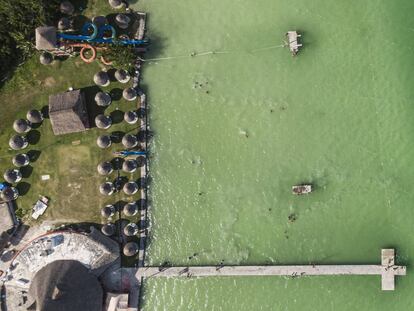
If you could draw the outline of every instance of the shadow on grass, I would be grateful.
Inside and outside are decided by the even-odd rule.
[[[36,145],[40,140],[41,135],[39,131],[35,130],[31,130],[26,136],[27,140],[28,141],[30,145]]]
[[[28,157],[29,155],[30,162],[34,163],[35,162],[38,160],[41,154],[41,151],[37,150],[31,150],[27,152]]]
[[[100,114],[104,114],[105,111],[107,107],[102,107],[97,105],[95,101],[95,96],[101,89],[97,86],[90,86],[88,87],[82,88],[82,92],[84,93],[89,119],[89,123],[91,127],[91,128],[96,127],[95,124],[95,117]]]
[[[18,183],[16,187],[18,191],[20,196],[22,196],[26,195],[29,191],[31,187],[31,184],[30,184],[26,182],[22,182]]]
[[[23,178],[29,178],[33,172],[33,167],[30,165],[23,167],[20,168],[20,172],[21,172]]]
[[[113,89],[112,89],[109,93],[112,99],[112,101],[117,101],[121,99],[122,98],[122,94],[123,90],[119,88],[115,88]]]
[[[123,137],[125,134],[125,132],[121,131],[115,131],[111,133],[111,139],[113,143],[119,143],[121,142]]]
[[[121,123],[124,119],[124,112],[120,110],[115,110],[111,112],[110,115],[113,124],[117,124]]]
[[[114,170],[118,170],[122,169],[122,166],[125,160],[123,158],[117,157],[115,158],[114,158],[110,161]]]

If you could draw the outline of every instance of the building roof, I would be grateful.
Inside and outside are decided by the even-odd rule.
[[[49,116],[52,124],[52,128],[55,135],[59,135],[64,134],[84,131],[90,127],[89,122],[89,118],[86,106],[85,98],[83,92],[80,90],[74,90],[49,96]]]
[[[126,122],[130,124],[135,124],[138,120],[138,114],[134,111],[128,111],[124,113],[124,118],[125,122]]]
[[[28,155],[24,153],[20,154],[18,154],[13,157],[12,160],[13,165],[17,167],[21,167],[26,166],[30,163],[30,159]]]
[[[17,188],[12,187],[8,187],[2,191],[0,196],[2,200],[6,202],[10,202],[18,198],[19,193],[17,189]]]
[[[96,85],[101,86],[105,86],[109,85],[110,82],[109,77],[107,72],[103,71],[100,71],[95,74],[93,79]]]
[[[124,3],[120,0],[109,0],[109,3],[111,7],[115,9],[119,9],[122,8],[123,4]]]
[[[101,229],[101,231],[104,235],[109,236],[111,236],[115,234],[115,225],[113,223],[110,223],[103,225]]]
[[[129,159],[125,161],[124,162],[122,165],[122,170],[127,173],[134,173],[132,172],[136,171],[137,167],[138,166],[136,161],[132,159]]]
[[[129,149],[129,148],[133,148],[137,146],[138,144],[138,140],[136,136],[131,134],[126,134],[122,139],[122,143],[124,146],[125,147]]]
[[[123,186],[123,190],[125,194],[130,195],[131,195],[135,194],[138,190],[139,188],[136,182],[132,181],[129,182],[128,182]]]
[[[105,107],[110,105],[112,100],[110,94],[106,93],[107,92],[103,92],[99,91],[95,96],[95,101],[98,106],[100,106]]]
[[[22,134],[27,132],[30,130],[30,126],[27,120],[23,119],[16,119],[13,124],[13,128],[17,133]]]
[[[14,150],[20,150],[25,148],[28,146],[28,142],[25,136],[15,135],[9,139],[9,146]]]
[[[111,138],[109,135],[100,135],[97,139],[97,143],[98,147],[102,148],[103,149],[108,148],[110,147],[112,143]]]
[[[123,98],[129,101],[132,101],[136,99],[137,95],[137,93],[135,89],[131,87],[123,90]]]
[[[134,242],[130,242],[124,245],[123,252],[125,256],[133,256],[137,254],[138,252],[138,244]]]
[[[8,205],[11,203],[0,203],[0,234],[7,231],[12,229],[15,225],[14,219],[14,215],[12,213],[11,206]]]
[[[70,18],[64,17],[60,18],[60,19],[58,23],[58,29],[61,30],[66,30],[70,28],[71,27],[71,23],[69,19]]]
[[[71,15],[73,14],[75,9],[74,8],[73,4],[69,1],[62,1],[60,5],[60,12],[64,14]]]
[[[29,292],[31,297],[36,301],[36,310],[49,311],[71,311],[75,310],[90,311],[101,311],[103,302],[103,292],[102,287],[96,276],[91,273],[87,268],[78,261],[72,260],[58,260],[50,263],[37,272],[31,283]]]
[[[108,129],[112,124],[112,120],[110,116],[105,116],[104,114],[100,114],[95,117],[95,124],[98,128],[103,129]]]
[[[138,232],[138,226],[134,223],[130,223],[126,225],[123,230],[124,234],[125,235],[129,237],[136,235]]]
[[[132,203],[128,203],[124,206],[123,211],[124,215],[130,217],[136,215],[138,212],[138,207],[136,203],[134,202],[130,202]]]
[[[4,173],[3,177],[7,182],[11,184],[19,182],[22,178],[22,175],[19,169],[7,169]]]
[[[119,70],[116,70],[114,75],[117,81],[119,81],[121,83],[126,83],[130,80],[130,76],[128,72],[126,70],[122,69],[117,69]]]
[[[52,26],[40,26],[42,27],[37,27],[35,31],[36,35],[36,49],[39,50],[53,50],[56,48],[57,42],[57,37],[56,28]]]
[[[131,20],[127,15],[121,13],[116,15],[115,20],[116,23],[121,29],[125,29],[129,27],[128,26]]]
[[[113,168],[111,162],[107,161],[106,161],[99,163],[97,167],[97,170],[99,174],[104,176],[107,175],[111,174],[113,172]]]
[[[101,184],[99,189],[101,194],[106,195],[112,195],[115,189],[114,184],[111,182],[106,182],[102,184]]]
[[[40,123],[43,121],[43,117],[42,113],[38,110],[34,109],[27,111],[26,117],[28,121],[35,124]]]
[[[101,213],[102,217],[106,217],[107,218],[112,217],[115,213],[116,209],[115,209],[114,205],[108,205],[104,206],[101,210]]]

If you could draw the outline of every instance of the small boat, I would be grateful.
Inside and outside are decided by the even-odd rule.
[[[296,185],[292,187],[292,193],[296,195],[301,195],[308,194],[312,192],[312,185],[310,184],[304,184],[300,185]]]
[[[296,56],[298,54],[299,50],[302,46],[303,45],[299,43],[299,38],[301,38],[301,35],[296,31],[288,31],[286,34],[286,36],[288,40],[288,45],[291,52],[293,56]]]

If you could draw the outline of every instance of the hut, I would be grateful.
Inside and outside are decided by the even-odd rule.
[[[139,233],[139,229],[137,225],[138,224],[133,223],[129,223],[124,227],[123,231],[125,235],[126,236],[131,237]]]
[[[104,206],[101,210],[101,214],[103,218],[104,217],[108,218],[114,216],[115,214],[116,209],[115,208],[113,205],[108,205]]]
[[[110,128],[112,124],[112,120],[110,116],[105,116],[104,114],[100,114],[95,117],[95,123],[98,128],[102,129],[106,129]]]
[[[30,296],[34,300],[32,306],[26,307],[23,310],[62,311],[85,310],[90,311],[101,311],[102,309],[104,295],[102,286],[97,276],[93,273],[79,261],[73,260],[56,260],[51,262],[46,260],[47,263],[36,273],[31,281],[29,292]]]
[[[71,23],[69,19],[70,18],[65,17],[62,17],[58,22],[58,29],[62,31],[69,29],[71,27]]]
[[[17,183],[21,181],[22,179],[22,175],[19,169],[7,169],[4,174],[3,177],[5,181],[11,184]]]
[[[123,186],[123,190],[125,194],[130,195],[134,195],[139,189],[139,188],[136,182],[132,181],[131,181],[129,182],[128,182]]]
[[[93,79],[96,85],[103,87],[107,86],[110,84],[110,80],[107,72],[103,71],[100,71],[95,74]]]
[[[92,23],[93,23],[97,26],[99,27],[104,25],[107,24],[108,24],[108,19],[104,16],[95,16],[94,18],[93,16]]]
[[[13,187],[6,187],[1,193],[0,197],[3,201],[8,202],[12,201],[17,199],[19,195],[19,193],[17,189]]]
[[[17,167],[24,167],[30,164],[30,159],[28,155],[24,153],[21,154],[18,154],[13,157],[12,160],[13,165]]]
[[[136,159],[136,160],[138,167],[142,167],[146,164],[146,160],[145,156],[138,156]]]
[[[61,13],[64,14],[68,15],[72,15],[74,13],[75,9],[72,3],[68,1],[62,1],[59,8]]]
[[[138,244],[134,242],[129,242],[124,246],[123,250],[123,254],[128,257],[136,255],[138,252],[139,251]]]
[[[111,97],[108,93],[104,92],[98,92],[95,96],[95,101],[97,105],[102,107],[106,107],[110,105],[112,100],[111,101]]]
[[[120,13],[121,14],[117,14],[115,18],[115,22],[119,28],[123,29],[127,29],[131,20],[127,15]]]
[[[113,9],[120,9],[122,8],[124,4],[122,0],[110,0],[108,1],[110,5]]]
[[[117,81],[121,83],[125,83],[129,82],[130,78],[130,76],[128,72],[126,70],[122,69],[117,69],[119,70],[116,70],[114,75]]]
[[[133,124],[137,123],[138,119],[138,114],[134,111],[128,111],[124,113],[124,120],[129,124]]]
[[[113,172],[113,168],[111,162],[106,161],[99,164],[98,163],[97,169],[98,173],[103,176],[111,174]]]
[[[109,223],[104,225],[103,225],[101,229],[101,231],[104,235],[109,236],[111,236],[115,234],[116,229],[114,224],[113,223]]]
[[[105,149],[110,147],[112,143],[111,138],[109,135],[100,135],[97,139],[97,144],[101,149]]]
[[[125,161],[124,162],[122,165],[122,170],[127,173],[132,173],[136,171],[138,166],[136,161],[132,159],[129,159]]]
[[[123,98],[128,101],[134,101],[137,97],[137,93],[135,89],[131,87],[123,90]]]
[[[131,134],[126,134],[122,139],[122,144],[126,147],[124,148],[130,149],[136,147],[138,144],[138,140],[136,136]]]
[[[115,190],[114,184],[111,182],[104,182],[106,183],[101,184],[99,189],[101,194],[109,196],[113,194]]]
[[[38,110],[37,110],[34,109],[27,112],[26,117],[29,122],[33,124],[38,124],[42,122],[43,121],[43,117],[42,113]]]
[[[86,106],[86,102],[84,94],[81,90],[76,90],[72,91],[69,91],[49,96],[49,115],[53,131],[55,135],[59,135],[84,131],[90,128],[89,117]]]
[[[22,134],[27,132],[30,131],[31,128],[29,123],[27,120],[23,119],[16,119],[13,124],[13,128],[17,133]]]
[[[57,35],[56,28],[52,26],[41,26],[36,28],[35,32],[36,42],[36,49],[40,51],[48,51],[55,50],[57,46]]]
[[[125,216],[130,217],[135,216],[138,212],[138,206],[135,202],[131,202],[126,204],[123,209],[123,212]]]
[[[9,140],[9,146],[14,150],[19,150],[24,149],[28,146],[28,142],[25,136],[15,135]]]
[[[51,53],[47,52],[40,53],[39,60],[42,65],[50,65],[53,61],[53,55]]]

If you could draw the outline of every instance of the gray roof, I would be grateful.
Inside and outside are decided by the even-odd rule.
[[[97,139],[97,145],[101,148],[103,149],[108,148],[110,147],[112,143],[111,138],[109,135],[100,135]]]
[[[102,114],[100,114],[95,117],[95,123],[98,128],[103,129],[108,129],[112,124],[112,120],[110,116],[106,116]]]
[[[136,136],[131,134],[126,134],[122,139],[122,144],[127,148],[133,148],[137,146],[138,144],[138,140]]]
[[[16,167],[21,167],[26,166],[30,163],[30,159],[28,155],[23,153],[24,154],[18,154],[13,157],[12,162]]]
[[[13,128],[17,133],[22,134],[29,131],[31,129],[30,125],[28,121],[24,119],[16,119],[13,124]]]
[[[102,217],[108,217],[106,218],[112,217],[115,213],[116,210],[114,206],[112,205],[107,205],[105,206],[101,209],[101,213]]]
[[[123,98],[129,101],[132,101],[136,99],[137,95],[137,93],[135,89],[131,87],[123,90]]]
[[[128,203],[124,206],[123,211],[124,215],[129,217],[132,216],[136,215],[138,212],[138,207],[136,203],[134,202],[130,202],[132,203]]]
[[[127,173],[132,173],[136,170],[138,166],[136,161],[132,159],[125,160],[122,166],[122,170]]]
[[[123,190],[125,194],[130,195],[132,195],[136,193],[139,189],[139,188],[136,182],[130,181],[131,182],[127,182],[123,187]]]
[[[57,44],[57,37],[56,28],[52,26],[40,26],[42,27],[37,27],[35,31],[36,33],[36,49],[39,50],[53,50],[56,48]]]
[[[105,176],[103,175],[108,175],[112,173],[113,172],[113,168],[111,163],[107,161],[103,162],[102,162],[97,166],[97,170],[99,174]]]
[[[74,90],[49,96],[49,116],[52,124],[52,128],[55,135],[59,135],[64,134],[84,131],[89,128],[90,128],[88,112],[87,111],[85,98],[83,92],[80,90]]]
[[[12,136],[9,141],[9,145],[12,149],[16,150],[20,150],[26,148],[28,145],[27,139],[23,136],[17,135]]]
[[[130,242],[124,245],[123,252],[125,256],[133,256],[137,254],[139,249],[138,246],[138,244],[134,242]]]
[[[128,72],[126,70],[122,69],[117,69],[119,70],[116,70],[114,75],[117,80],[118,81],[122,83],[126,83],[130,80],[130,76]]]
[[[26,115],[27,120],[33,124],[41,123],[43,121],[43,117],[42,113],[38,110],[34,109],[30,110],[29,110]]]
[[[7,231],[13,228],[15,224],[14,222],[14,218],[11,212],[10,208],[13,208],[7,203],[0,203],[0,233]]]
[[[72,3],[68,1],[62,1],[60,5],[60,12],[64,14],[71,15],[74,13],[74,7]]]
[[[96,85],[101,86],[105,86],[109,85],[110,82],[109,77],[107,72],[103,71],[100,71],[95,74],[93,79]]]
[[[95,311],[101,311],[103,302],[103,291],[100,283],[97,277],[93,274],[83,265],[79,261],[71,260],[58,260],[50,263],[45,266],[37,272],[31,283],[29,292],[31,297],[36,300],[36,310],[49,311],[72,311],[76,310]]]
[[[124,119],[127,123],[131,124],[135,124],[138,120],[138,114],[134,111],[128,111],[124,113]]]
[[[52,63],[53,61],[53,55],[51,53],[47,52],[44,52],[40,54],[39,59],[40,63],[44,65],[48,65]]]
[[[7,169],[4,173],[3,177],[6,181],[7,182],[11,184],[21,181],[22,177],[22,175],[19,169]]]
[[[105,92],[98,92],[95,96],[95,101],[98,106],[102,106],[105,107],[110,105],[112,100],[111,100],[111,95]]]

